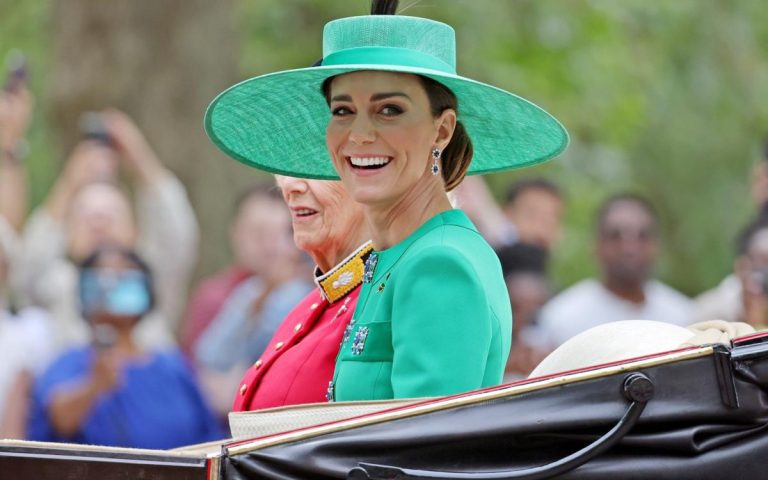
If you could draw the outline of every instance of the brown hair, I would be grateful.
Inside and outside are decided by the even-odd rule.
[[[441,154],[442,174],[446,190],[449,192],[459,185],[464,178],[469,167],[473,154],[473,147],[472,142],[463,125],[457,120],[453,135],[449,143]],[[454,94],[446,87],[436,81],[426,77],[418,76],[426,92],[430,105],[431,113],[435,118],[448,109],[453,109],[458,116],[458,102]]]
[[[446,191],[450,192],[463,181],[473,156],[473,145],[469,136],[461,122],[457,121],[452,137],[449,143],[441,153],[441,169]],[[431,113],[435,118],[448,109],[453,109],[458,116],[458,102],[454,94],[446,87],[431,78],[416,75],[425,90],[430,106]],[[330,104],[330,85],[333,77],[329,77],[323,82],[321,89],[327,103]]]

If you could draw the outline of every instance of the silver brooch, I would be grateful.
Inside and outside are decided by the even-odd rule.
[[[342,344],[346,343],[349,338],[354,327],[355,321],[354,317],[345,328],[344,331],[342,340]]]
[[[370,283],[372,280],[375,268],[378,261],[378,255],[375,253],[371,253],[367,259],[364,266],[363,283]]]
[[[360,327],[355,334],[352,346],[352,355],[359,355],[363,352],[365,344],[369,331],[368,327]]]

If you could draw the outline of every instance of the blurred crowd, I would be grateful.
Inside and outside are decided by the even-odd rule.
[[[148,448],[172,448],[226,437],[225,420],[240,378],[262,353],[282,319],[314,287],[311,262],[292,242],[291,217],[275,184],[257,184],[243,192],[232,209],[229,237],[232,260],[218,272],[190,287],[198,253],[199,228],[183,184],[163,165],[136,124],[122,112],[110,110],[83,116],[82,139],[70,152],[60,175],[42,203],[29,212],[23,146],[35,102],[23,84],[6,86],[0,95],[0,413],[0,437]],[[652,201],[627,191],[605,199],[594,215],[592,252],[599,274],[562,289],[552,283],[548,263],[561,241],[567,195],[555,182],[542,178],[527,178],[510,185],[503,202],[497,202],[481,177],[468,177],[452,196],[456,207],[464,209],[499,255],[514,313],[513,346],[506,369],[506,382],[524,378],[552,350],[578,333],[602,323],[625,319],[653,319],[681,325],[712,319],[747,322],[761,329],[768,320],[768,150],[752,171],[754,218],[735,241],[733,273],[693,300],[653,277],[661,248],[659,219]]]

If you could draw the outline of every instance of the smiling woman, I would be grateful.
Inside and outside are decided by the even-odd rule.
[[[365,400],[445,395],[498,384],[501,380],[511,341],[511,309],[497,257],[463,212],[453,209],[446,194],[469,175],[537,164],[563,151],[568,137],[558,122],[543,110],[514,94],[456,75],[454,30],[448,25],[420,18],[393,16],[397,1],[374,1],[372,15],[331,21],[324,29],[323,59],[319,66],[270,74],[243,82],[222,93],[210,106],[205,120],[208,133],[218,146],[238,160],[266,170],[310,178],[340,178],[350,196],[361,205],[375,249],[367,258],[357,307],[343,339],[328,397],[337,400]],[[268,107],[277,97],[294,107],[277,111]],[[323,131],[326,151],[322,151]]]

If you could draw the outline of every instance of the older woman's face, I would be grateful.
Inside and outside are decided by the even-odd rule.
[[[291,213],[295,243],[301,249],[310,253],[326,251],[344,244],[349,237],[355,237],[354,233],[359,231],[364,222],[361,206],[351,199],[340,181],[309,180],[277,175],[276,180]]]
[[[356,201],[366,204],[387,204],[404,197],[407,192],[431,177],[431,150],[437,146],[443,148],[450,138],[451,128],[446,140],[443,125],[445,115],[435,118],[431,113],[428,97],[420,80],[414,75],[389,72],[361,71],[341,75],[333,79],[330,86],[330,107],[332,116],[326,131],[327,146],[336,169],[350,194]]]

